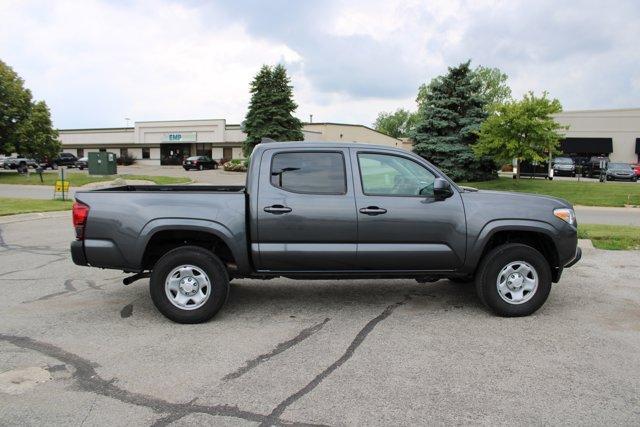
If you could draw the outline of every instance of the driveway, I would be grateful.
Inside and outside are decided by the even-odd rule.
[[[73,424],[106,425],[262,425],[292,423],[306,425],[563,424],[586,425],[633,425],[640,415],[640,252],[619,252],[585,249],[583,259],[555,285],[544,308],[527,318],[497,318],[479,304],[472,287],[442,281],[424,285],[411,280],[295,281],[286,279],[233,281],[228,305],[208,324],[178,326],[157,313],[149,298],[146,279],[124,287],[121,272],[73,266],[69,258],[68,245],[73,236],[68,212],[45,215],[33,221],[34,215],[0,219],[0,357],[0,420],[7,425]]]

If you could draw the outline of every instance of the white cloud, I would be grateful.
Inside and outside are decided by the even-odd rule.
[[[35,4],[21,3],[5,4],[1,11],[4,16],[13,16],[0,30],[0,57],[15,68],[33,91],[35,97],[45,99],[52,109],[55,124],[62,127],[123,125],[125,116],[138,120],[174,118],[220,117],[237,122],[243,118],[249,96],[248,89],[251,78],[261,64],[299,60],[299,56],[284,44],[256,39],[248,35],[243,27],[237,24],[225,24],[210,15],[211,21],[203,22],[198,10],[171,3],[158,7],[157,2],[142,2],[124,5],[90,1],[83,2],[54,2],[45,16],[32,14]],[[14,34],[22,34],[19,40]]]
[[[124,116],[137,120],[220,117],[236,123],[243,119],[249,98],[249,82],[263,63],[286,62],[292,76],[299,117],[305,120],[314,113],[314,120],[371,123],[379,111],[413,107],[417,86],[444,72],[448,66],[473,58],[473,64],[499,67],[508,73],[515,96],[528,90],[547,91],[561,100],[566,109],[637,106],[640,93],[638,5],[634,0],[617,2],[603,8],[599,2],[512,1],[330,0],[321,3],[278,0],[244,2],[229,0],[194,2],[136,0],[117,2],[102,0],[44,2],[46,1],[0,1],[0,58],[16,69],[39,99],[46,99],[52,110],[55,124],[60,127],[117,126],[124,124]]]

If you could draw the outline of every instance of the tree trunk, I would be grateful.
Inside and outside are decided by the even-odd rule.
[[[520,171],[521,173],[520,166],[521,162],[520,158],[516,158],[516,182],[519,182],[520,176]]]

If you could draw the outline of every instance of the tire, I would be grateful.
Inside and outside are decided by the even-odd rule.
[[[497,247],[488,252],[482,260],[478,268],[475,279],[476,289],[479,299],[497,315],[507,317],[529,316],[541,307],[547,299],[551,289],[551,271],[548,262],[539,251],[528,245],[516,243],[509,243]],[[512,294],[506,285],[507,281],[503,281],[502,294],[499,289],[498,279],[510,278],[509,271],[526,275],[529,280]],[[537,278],[537,283],[532,291],[523,290],[531,286],[532,278]],[[522,270],[513,270],[508,266],[521,266]],[[518,276],[514,287],[518,287]]]
[[[201,323],[210,320],[225,304],[229,291],[229,280],[227,272],[222,262],[211,252],[198,246],[183,246],[170,251],[158,260],[153,269],[150,280],[150,294],[156,308],[166,317],[174,322],[188,324]],[[169,294],[173,296],[175,291],[174,301],[184,300],[183,309],[170,300]],[[179,283],[174,291],[167,284],[172,275],[174,279],[174,284]],[[194,290],[188,281],[199,283],[198,290]],[[208,295],[200,305],[197,301],[204,293]],[[194,292],[192,297],[184,294],[184,290]],[[184,266],[192,267],[195,269],[188,268],[180,269]],[[186,283],[176,281],[182,278]],[[200,292],[207,287],[207,292]],[[197,274],[199,270],[204,276]],[[185,289],[181,286],[190,286]],[[208,285],[202,287],[203,283]]]

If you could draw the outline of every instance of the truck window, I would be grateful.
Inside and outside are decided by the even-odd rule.
[[[314,194],[346,194],[345,162],[342,154],[334,152],[283,152],[273,155],[271,166],[271,184],[276,187],[290,192]]]
[[[392,196],[433,196],[433,185],[435,177],[428,169],[409,159],[400,156],[368,153],[359,153],[358,157],[363,193],[367,195]]]

